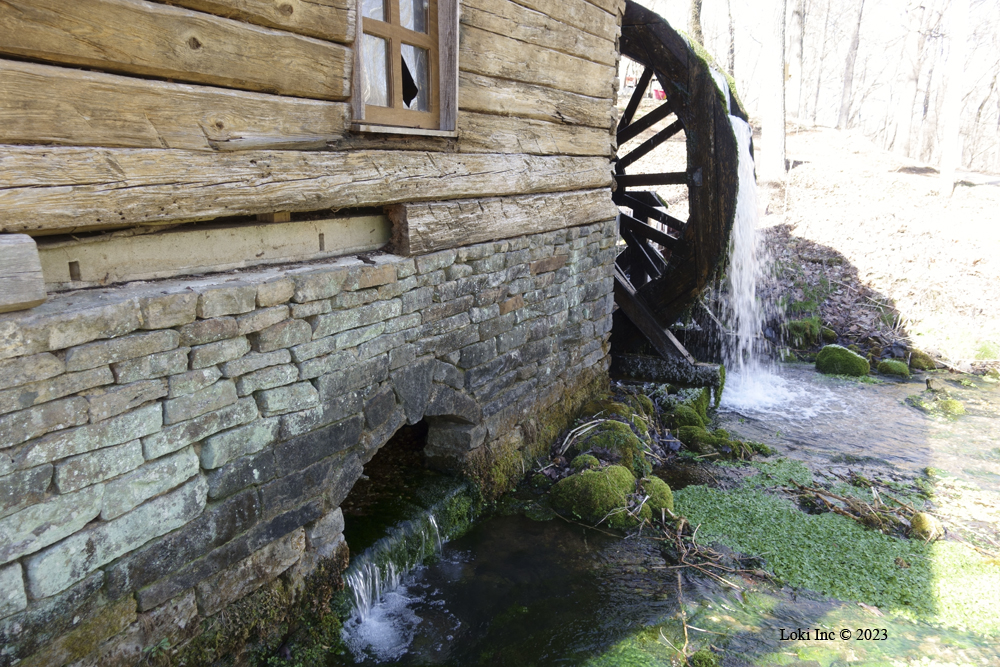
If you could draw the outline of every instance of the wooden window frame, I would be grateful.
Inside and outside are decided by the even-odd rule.
[[[457,137],[458,27],[459,0],[428,0],[428,30],[427,34],[411,31],[399,25],[399,0],[386,0],[387,22],[362,17],[362,0],[357,0],[352,106],[354,120],[352,130],[361,132]],[[399,106],[382,107],[366,104],[362,96],[362,40],[365,33],[385,39],[388,44],[390,102]],[[402,71],[400,59],[400,46],[403,42],[428,50],[430,89],[430,112],[424,112],[402,108]]]

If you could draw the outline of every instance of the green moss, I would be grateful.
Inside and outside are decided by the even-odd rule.
[[[924,512],[918,512],[910,518],[910,531],[911,537],[926,541],[933,541],[939,539],[944,536],[944,528],[940,521],[936,518]]]
[[[943,399],[936,402],[936,407],[941,410],[945,414],[955,416],[966,414],[965,406],[959,401],[954,399]]]
[[[546,489],[552,486],[552,480],[547,476],[541,473],[535,473],[531,478],[531,484],[535,487],[541,489]]]
[[[679,428],[687,426],[692,426],[704,429],[705,423],[702,417],[692,408],[686,405],[679,405],[672,414],[671,423],[673,428]]]
[[[694,452],[701,454],[708,454],[715,451],[716,440],[706,429],[696,426],[685,426],[677,429],[676,434],[677,438],[689,449]]]
[[[870,370],[868,362],[861,356],[839,345],[827,345],[818,354],[816,360],[816,367],[819,372],[826,374],[833,374],[855,376],[866,376]]]
[[[720,363],[719,370],[719,384],[714,390],[714,406],[717,410],[721,402],[726,380],[726,370],[724,365]]]
[[[648,417],[653,417],[656,413],[656,409],[651,399],[647,396],[643,394],[636,394],[628,397],[627,401],[634,411]]]
[[[800,348],[809,347],[819,342],[820,338],[820,321],[818,316],[814,316],[809,318],[787,321],[784,326],[786,335],[793,347]]]
[[[883,360],[878,363],[877,369],[880,374],[896,376],[906,378],[910,377],[909,368],[905,363],[895,360]]]
[[[650,496],[646,503],[651,509],[654,517],[659,516],[662,508],[672,512],[674,509],[674,503],[672,491],[667,483],[658,477],[650,477],[648,478],[643,478],[640,482],[643,491]]]
[[[803,485],[809,485],[813,483],[813,477],[811,471],[801,462],[785,458],[781,458],[774,461],[756,461],[749,464],[759,472],[747,479],[746,484],[748,488],[767,488],[790,485],[790,480]]]
[[[588,454],[584,454],[576,457],[571,461],[570,465],[573,470],[578,471],[585,469],[595,469],[600,467],[600,461],[595,457]]]
[[[559,481],[551,490],[551,501],[554,508],[567,513],[589,523],[596,524],[605,521],[612,527],[618,529],[626,529],[636,525],[637,520],[627,512],[628,495],[635,491],[635,478],[627,468],[616,464],[599,470],[585,470]]]
[[[919,350],[911,350],[909,362],[911,368],[917,370],[927,371],[936,369],[936,364],[931,356]]]
[[[719,662],[717,657],[707,648],[702,648],[688,658],[688,662],[691,667],[719,667]]]
[[[594,448],[604,448],[620,456],[622,465],[632,471],[635,476],[640,477],[649,473],[651,467],[644,455],[644,443],[633,431],[629,425],[618,421],[610,420],[600,424],[578,441],[578,447],[583,451]]]
[[[829,327],[823,326],[820,330],[820,334],[823,341],[827,343],[835,343],[838,337],[838,335],[836,331]]]

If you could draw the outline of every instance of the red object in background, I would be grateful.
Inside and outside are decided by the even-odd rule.
[[[654,89],[653,94],[655,100],[661,101],[666,99],[665,91],[661,89]]]

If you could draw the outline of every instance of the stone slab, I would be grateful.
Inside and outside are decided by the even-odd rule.
[[[84,371],[67,373],[54,378],[35,382],[12,389],[0,391],[0,415],[27,408],[114,382],[114,378],[108,365]]]
[[[65,365],[61,360],[51,353],[43,353],[4,361],[0,361],[0,391],[21,385],[51,378],[62,374],[65,370]]]
[[[124,598],[116,602],[104,606],[92,617],[82,621],[71,631],[46,645],[43,649],[19,662],[17,667],[49,667],[55,665],[64,665],[81,659],[97,649],[103,641],[125,630],[136,618],[136,601],[132,598]]]
[[[264,354],[251,352],[238,359],[224,363],[220,367],[224,377],[238,377],[271,366],[286,364],[292,360],[289,350],[283,349]]]
[[[36,504],[42,501],[51,482],[53,474],[53,465],[46,464],[25,470],[11,472],[0,478],[0,517],[4,516],[27,506]]]
[[[257,391],[275,388],[296,382],[299,378],[299,369],[290,363],[282,366],[274,366],[258,370],[240,377],[236,381],[237,395],[245,396]]]
[[[167,293],[151,296],[143,297],[139,299],[142,323],[140,328],[150,330],[165,329],[187,324],[195,320],[198,296],[195,292],[183,291],[175,293]]]
[[[163,421],[166,426],[189,420],[209,412],[215,411],[232,404],[239,400],[234,382],[229,379],[225,379],[190,394],[167,400],[163,402]]]
[[[197,305],[197,316],[204,319],[228,315],[247,313],[255,309],[256,303],[257,286],[240,283],[231,283],[202,288]]]
[[[121,386],[101,389],[87,395],[90,406],[90,419],[92,423],[99,422],[132,410],[149,402],[168,395],[168,385],[165,379],[139,381]]]
[[[223,432],[205,439],[202,444],[200,454],[201,466],[207,470],[218,468],[232,460],[247,454],[256,453],[277,440],[281,418],[274,417],[255,421],[246,425]]]
[[[282,477],[300,471],[315,462],[355,446],[359,442],[362,431],[363,421],[359,415],[315,431],[301,435],[277,446],[275,452],[278,476]]]
[[[89,407],[85,398],[73,397],[48,403],[5,415],[0,416],[0,450],[5,448],[22,443],[50,432],[86,423],[89,418]]]
[[[66,459],[56,465],[54,480],[56,488],[61,495],[98,483],[125,473],[138,467],[144,462],[140,440],[135,440],[123,444],[100,449]]]
[[[284,278],[263,283],[257,286],[257,307],[264,308],[286,303],[293,297],[295,290],[295,283],[290,279]]]
[[[275,306],[275,307],[259,309],[237,318],[238,331],[239,335],[244,335],[256,333],[285,321],[289,316],[289,310],[288,306]]]
[[[71,494],[55,496],[43,503],[31,506],[0,520],[0,564],[7,563],[24,555],[33,553],[77,532],[100,513],[104,490],[103,485],[96,485]]]
[[[135,334],[74,347],[66,351],[65,362],[67,372],[78,371],[175,349],[179,346],[179,334],[171,329],[152,332]]]
[[[258,453],[244,456],[230,462],[221,467],[208,472],[207,479],[209,486],[209,497],[214,500],[222,499],[254,485],[260,485],[270,481],[275,477],[274,451],[268,449]]]
[[[250,351],[250,344],[246,337],[242,337],[229,339],[203,345],[192,347],[190,354],[190,368],[196,369],[223,363],[237,359],[241,357]]]
[[[184,347],[178,349],[149,356],[112,364],[111,368],[116,380],[120,385],[148,379],[154,379],[183,372],[188,368],[188,355],[191,348]]]
[[[257,392],[255,396],[261,416],[268,417],[284,414],[317,405],[319,401],[319,394],[309,381],[289,385]]]
[[[222,377],[222,373],[216,366],[180,373],[169,378],[169,389],[168,398],[174,398],[191,394],[207,387],[213,384]]]
[[[313,336],[312,328],[306,321],[298,319],[290,319],[276,323],[250,335],[251,346],[254,351],[262,353],[270,352],[279,349],[288,348],[311,341]]]
[[[130,511],[145,501],[180,485],[199,473],[198,458],[192,447],[156,460],[136,469],[131,473],[106,484],[101,513],[101,518],[106,521],[114,519]]]
[[[24,588],[22,570],[20,563],[13,563],[4,567],[0,567],[0,618],[4,618],[26,608],[27,604],[27,596]]]
[[[257,405],[251,396],[240,400],[234,404],[181,423],[169,426],[160,432],[142,439],[145,459],[152,460],[178,450],[225,429],[230,428],[249,422],[258,416]]]

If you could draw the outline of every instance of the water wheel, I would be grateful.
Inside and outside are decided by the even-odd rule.
[[[620,208],[620,234],[626,245],[616,261],[616,304],[660,356],[695,362],[667,328],[690,307],[715,276],[727,253],[735,212],[738,187],[738,146],[730,123],[729,114],[748,119],[722,73],[707,61],[700,46],[691,44],[658,15],[632,1],[627,0],[620,41],[620,54],[643,68],[618,125],[614,200]],[[677,185],[686,197],[686,215],[674,214],[662,189]],[[642,115],[636,116],[653,82],[661,87],[663,100]],[[664,170],[656,156],[673,144],[676,171]],[[683,136],[686,151],[676,150],[677,139]],[[616,330],[614,337],[620,341],[623,336]]]

